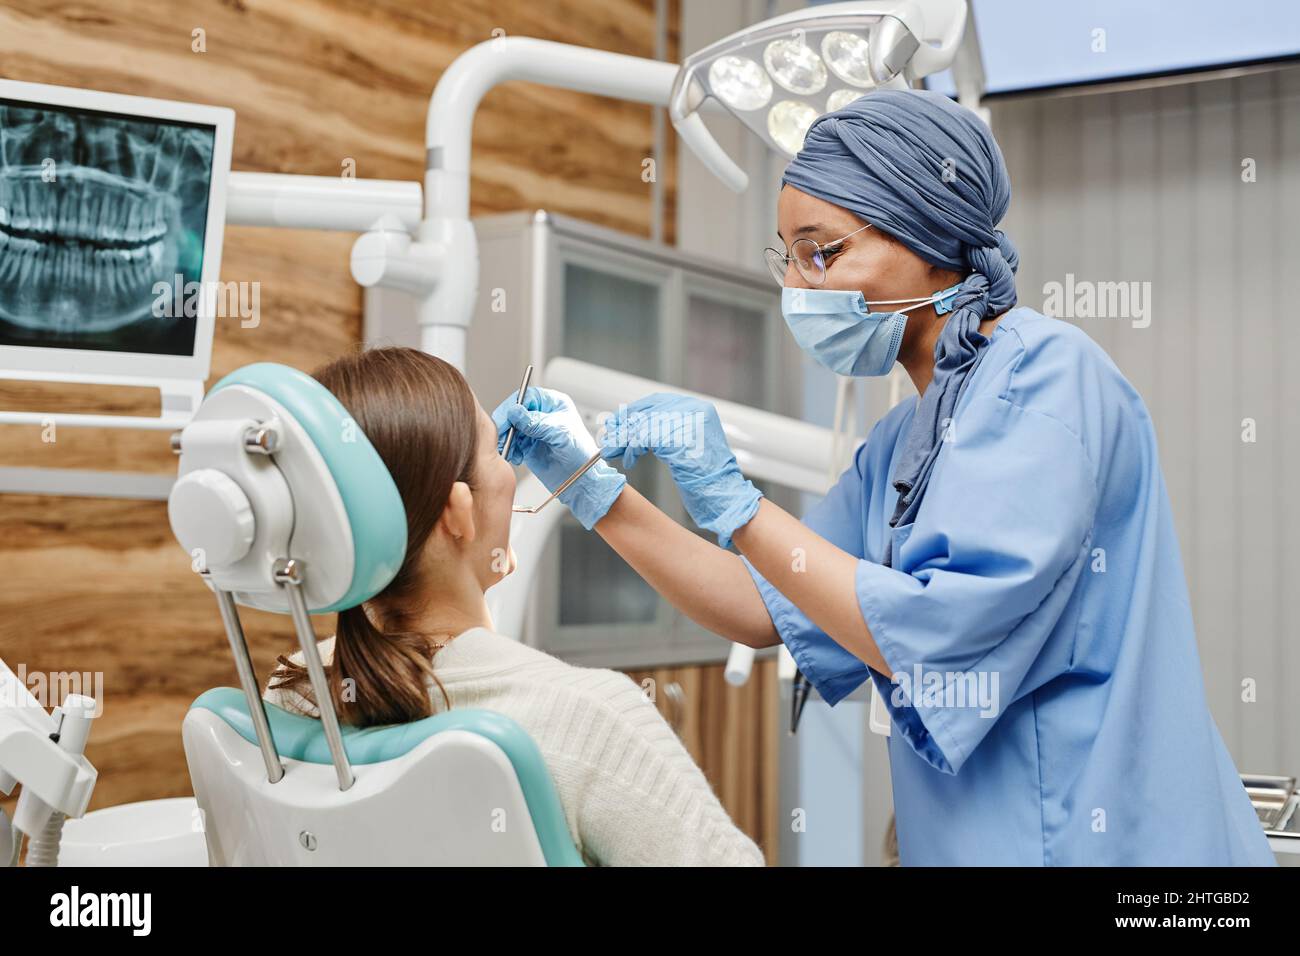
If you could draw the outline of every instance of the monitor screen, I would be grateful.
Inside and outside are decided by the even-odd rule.
[[[973,0],[972,6],[986,77],[986,92],[990,96],[1200,71],[1244,64],[1290,59],[1300,55],[1300,4],[1294,0],[1239,0],[1226,4],[1218,0],[1090,0],[1065,3],[1046,3],[1041,0]],[[926,78],[926,86],[952,95],[956,92],[950,71]]]
[[[216,131],[213,125],[120,114],[84,108],[0,98],[0,345],[192,357],[196,348],[198,287],[202,280]]]

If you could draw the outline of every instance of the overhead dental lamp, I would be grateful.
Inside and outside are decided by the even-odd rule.
[[[669,104],[670,115],[680,137],[717,177],[738,193],[746,188],[749,178],[712,137],[698,112],[707,99],[714,99],[775,150],[790,158],[800,150],[807,130],[819,115],[841,109],[860,96],[880,88],[907,88],[915,80],[950,67],[957,54],[968,24],[967,0],[858,0],[817,6],[783,15],[737,32],[687,57],[677,74]]]

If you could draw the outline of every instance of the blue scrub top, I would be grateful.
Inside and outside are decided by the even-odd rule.
[[[837,644],[749,565],[775,626],[802,672],[832,706],[871,676],[889,706],[893,724],[889,747],[900,858],[909,865],[1276,865],[1264,834],[1206,704],[1186,583],[1151,421],[1142,400],[1100,347],[1078,328],[1022,307],[1004,314],[957,407],[915,523],[890,529],[897,493],[889,482],[916,404],[905,401],[879,421],[838,483],[804,519],[807,526],[859,559],[855,588],[864,619],[896,681],[875,672]],[[881,565],[887,535],[892,535],[893,568]]]

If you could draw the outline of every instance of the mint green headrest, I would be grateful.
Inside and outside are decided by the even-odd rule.
[[[237,384],[260,392],[279,403],[307,433],[333,477],[349,521],[355,554],[353,580],[344,597],[326,608],[312,609],[317,613],[335,612],[361,604],[383,590],[400,570],[407,548],[407,521],[401,497],[382,459],[342,404],[329,390],[304,372],[285,365],[264,362],[247,365],[228,374],[215,384],[208,395]]]

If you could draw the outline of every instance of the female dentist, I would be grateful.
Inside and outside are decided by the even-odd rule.
[[[784,279],[783,314],[798,343],[820,363],[843,375],[883,375],[901,361],[921,397],[894,408],[877,423],[836,486],[800,521],[767,500],[741,473],[712,405],[672,393],[647,396],[622,410],[604,426],[606,456],[630,466],[646,451],[665,461],[695,524],[718,535],[719,548],[674,523],[602,462],[561,496],[587,529],[593,528],[675,606],[707,629],[756,648],[784,642],[803,673],[832,706],[870,677],[886,700],[894,723],[889,745],[900,858],[905,865],[1272,865],[1268,844],[1206,704],[1188,596],[1151,421],[1140,397],[1098,346],[1079,329],[1015,304],[1016,249],[997,227],[1011,198],[1004,162],[989,129],[973,114],[937,93],[879,90],[817,120],[784,175],[777,229],[789,252],[768,252]],[[499,430],[517,429],[510,460],[530,467],[551,490],[579,467],[596,447],[566,395],[532,388],[521,406],[510,397],[495,412]]]

